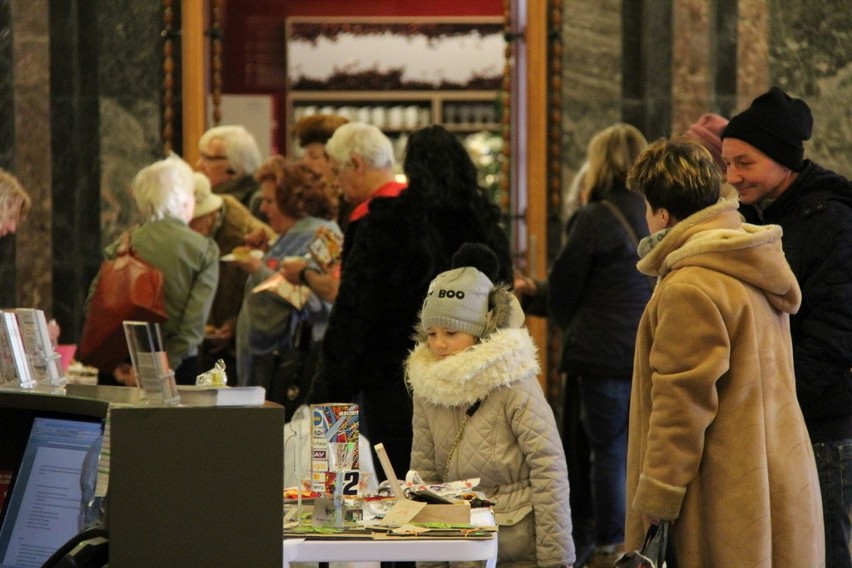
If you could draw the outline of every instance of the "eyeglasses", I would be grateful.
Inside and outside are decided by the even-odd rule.
[[[201,159],[207,162],[226,160],[227,160],[227,156],[212,156],[201,152],[200,157]]]

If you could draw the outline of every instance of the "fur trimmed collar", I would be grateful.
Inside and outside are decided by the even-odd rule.
[[[486,397],[491,390],[537,375],[539,368],[536,348],[526,328],[505,328],[497,330],[479,343],[458,354],[442,359],[433,356],[426,343],[419,343],[411,353],[405,364],[408,385],[417,396],[437,405],[450,407],[473,403]]]
[[[794,275],[785,258],[781,244],[782,228],[776,225],[757,226],[743,223],[737,211],[738,201],[734,199],[723,201],[700,211],[673,226],[653,248],[636,264],[641,273],[663,278],[670,272],[687,267],[700,267],[724,274],[761,289],[775,308],[794,314],[801,303],[801,292]]]

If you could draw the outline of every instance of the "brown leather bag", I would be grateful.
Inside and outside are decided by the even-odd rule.
[[[163,272],[138,257],[132,246],[130,233],[125,231],[115,259],[104,261],[100,268],[97,286],[90,302],[77,353],[80,362],[106,372],[112,372],[116,366],[127,360],[129,353],[122,323],[127,320],[161,323],[167,320],[164,297],[164,286],[165,278]]]

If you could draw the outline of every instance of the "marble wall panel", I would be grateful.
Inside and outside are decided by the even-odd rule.
[[[831,0],[820,2],[809,2],[805,0],[770,0],[769,53],[769,66],[771,83],[780,86],[792,95],[802,98],[809,104],[814,115],[813,139],[806,144],[806,156],[822,165],[852,178],[852,85],[852,0]]]
[[[98,17],[100,36],[98,70],[102,86],[99,90],[100,148],[100,181],[102,244],[110,242],[129,225],[140,220],[128,190],[131,181],[138,170],[163,156],[161,137],[162,42],[160,34],[163,27],[162,3],[154,1],[137,2],[127,0],[119,2],[105,1]]]
[[[736,95],[737,101],[735,111],[743,110],[758,95],[767,91],[770,86],[769,63],[769,6],[767,0],[739,0],[738,6]]]
[[[61,254],[54,257],[54,278],[65,285],[54,289],[54,305],[66,340],[75,340],[82,326],[84,302],[89,285],[102,260],[102,248],[130,225],[140,220],[128,188],[138,170],[162,156],[160,133],[162,66],[160,32],[162,28],[162,3],[155,0],[77,0],[77,2],[51,2],[52,34],[52,79],[53,188],[57,208],[54,212],[56,240],[63,243]]]
[[[10,169],[14,156],[14,99],[13,82],[12,31],[11,0],[0,0],[0,167]]]
[[[684,0],[673,5],[673,33],[672,58],[673,62],[672,77],[672,118],[671,133],[683,133],[701,115],[712,110],[712,61],[711,38],[714,32],[711,21],[711,5],[705,0]]]
[[[12,41],[11,0],[0,0],[0,167],[9,170],[13,170],[14,154],[15,149],[14,140],[14,99]],[[0,308],[14,305],[16,301],[16,244],[14,235],[0,238]]]
[[[594,133],[620,119],[621,114],[622,84],[621,0],[565,0],[562,31],[563,41],[562,126],[563,166],[563,177],[566,188],[585,158],[587,144]]]
[[[53,314],[63,328],[62,341],[73,341],[78,330],[84,297],[100,259],[99,171],[98,60],[99,27],[97,17],[98,3],[90,0],[51,1],[51,119],[52,149],[51,154],[54,213],[53,218],[54,255],[53,260],[54,285]]]
[[[15,174],[31,196],[32,204],[28,217],[17,232],[17,285],[15,306],[41,308],[49,313],[52,307],[51,296],[52,283],[51,262],[52,255],[51,230],[52,209],[50,176],[49,49],[48,0],[12,1],[14,99],[15,111]]]

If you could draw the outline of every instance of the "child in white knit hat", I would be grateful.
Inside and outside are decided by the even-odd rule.
[[[499,529],[498,562],[501,566],[524,567],[570,566],[576,557],[572,538],[566,461],[554,417],[537,379],[539,369],[536,348],[523,323],[524,317],[519,304],[506,285],[493,285],[498,263],[495,254],[485,246],[467,243],[453,256],[453,269],[438,275],[431,283],[421,311],[416,345],[406,362],[407,380],[414,397],[412,465],[428,483],[480,477],[478,489],[491,501]]]

